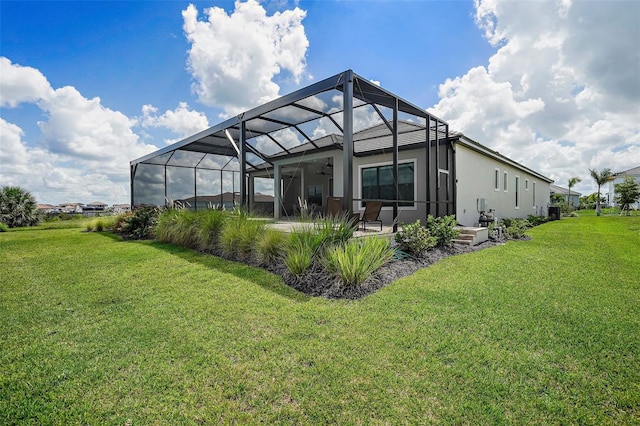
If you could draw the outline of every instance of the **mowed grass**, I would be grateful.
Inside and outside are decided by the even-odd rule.
[[[154,242],[124,242],[106,233],[82,233],[79,229],[19,230],[0,234],[0,424],[258,424],[640,424],[640,217],[579,217],[545,224],[527,232],[533,238],[446,259],[356,302],[309,298],[283,285],[281,279],[262,270]]]

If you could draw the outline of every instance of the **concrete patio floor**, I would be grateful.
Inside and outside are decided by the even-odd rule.
[[[366,231],[363,231],[361,225],[354,233],[353,238],[375,235],[382,235],[389,236],[393,235],[393,225],[383,225],[381,232],[379,224],[371,224],[373,225],[368,225]],[[313,226],[313,222],[309,222],[282,220],[267,224],[267,227],[285,232],[291,232],[297,229],[301,229],[306,227]]]

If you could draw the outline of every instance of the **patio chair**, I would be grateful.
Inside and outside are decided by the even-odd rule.
[[[360,221],[363,227],[363,231],[366,231],[366,227],[368,223],[380,223],[380,231],[382,231],[382,222],[379,218],[382,206],[382,202],[376,201],[366,201],[365,204],[365,210]]]
[[[327,202],[326,217],[338,217],[343,214],[342,206],[343,204],[342,198],[338,197],[327,197]]]

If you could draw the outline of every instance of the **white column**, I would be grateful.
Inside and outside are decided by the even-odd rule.
[[[282,203],[281,200],[281,168],[279,164],[274,164],[274,219],[279,220],[281,211],[280,207]]]

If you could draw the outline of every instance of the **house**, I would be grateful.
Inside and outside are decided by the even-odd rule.
[[[94,212],[103,211],[107,208],[107,204],[102,202],[97,201],[95,202],[89,203],[85,206],[83,207],[83,211],[87,211]]]
[[[608,183],[608,195],[607,193],[608,204],[615,207],[616,206],[615,199],[615,184],[619,184],[623,182],[627,176],[632,176],[640,185],[640,166],[624,171],[620,172],[614,174],[613,178]],[[640,201],[630,206],[630,207],[636,210],[640,208]]]
[[[363,212],[366,201],[383,201],[381,220],[387,224],[408,223],[428,216],[456,215],[460,224],[471,226],[479,224],[481,212],[492,213],[496,217],[525,217],[530,214],[547,215],[550,179],[459,133],[450,132],[448,123],[348,70],[231,118],[199,133],[131,162],[131,205],[165,205],[175,200],[193,200],[192,208],[199,208],[199,201],[229,192],[242,205],[255,209],[259,194],[273,194],[273,218],[294,217],[300,199],[319,211],[325,210],[327,197],[341,197],[344,211]]]
[[[578,208],[580,205],[580,198],[582,194],[578,192],[552,184],[550,186],[550,195],[552,196],[555,194],[560,194],[564,197],[565,201],[569,202],[574,208]]]
[[[131,211],[131,206],[128,204],[115,204],[112,206],[113,212],[114,212],[118,214],[127,212]]]
[[[67,202],[59,204],[60,211],[63,213],[82,213],[84,204],[80,203],[72,203]]]
[[[37,204],[37,210],[43,213],[50,214],[59,212],[59,208],[50,204]]]
[[[459,223],[468,226],[478,226],[481,213],[490,213],[494,218],[511,217],[523,218],[529,215],[546,215],[549,202],[549,179],[459,133],[449,134],[450,151],[443,150],[442,163],[438,176],[432,184],[432,193],[439,194],[442,201],[432,201],[434,208],[428,213],[428,203],[420,201],[418,194],[425,193],[429,179],[424,145],[425,145],[426,126],[401,120],[398,124],[398,180],[399,204],[397,213],[393,214],[393,185],[391,148],[392,142],[387,122],[353,133],[354,147],[353,166],[357,176],[353,181],[353,192],[357,201],[352,210],[363,214],[366,200],[380,199],[384,200],[380,217],[384,223],[402,222],[407,223],[423,218],[428,214],[455,214]],[[340,170],[342,163],[342,135],[332,134],[286,151],[282,151],[270,156],[273,166],[263,163],[258,166],[258,170],[250,173],[250,178],[267,178],[274,174],[273,168],[280,168],[282,192],[280,216],[293,216],[298,208],[298,197],[307,201],[313,211],[325,211],[327,198],[342,190],[336,182],[334,170]],[[449,198],[456,199],[447,206]]]

